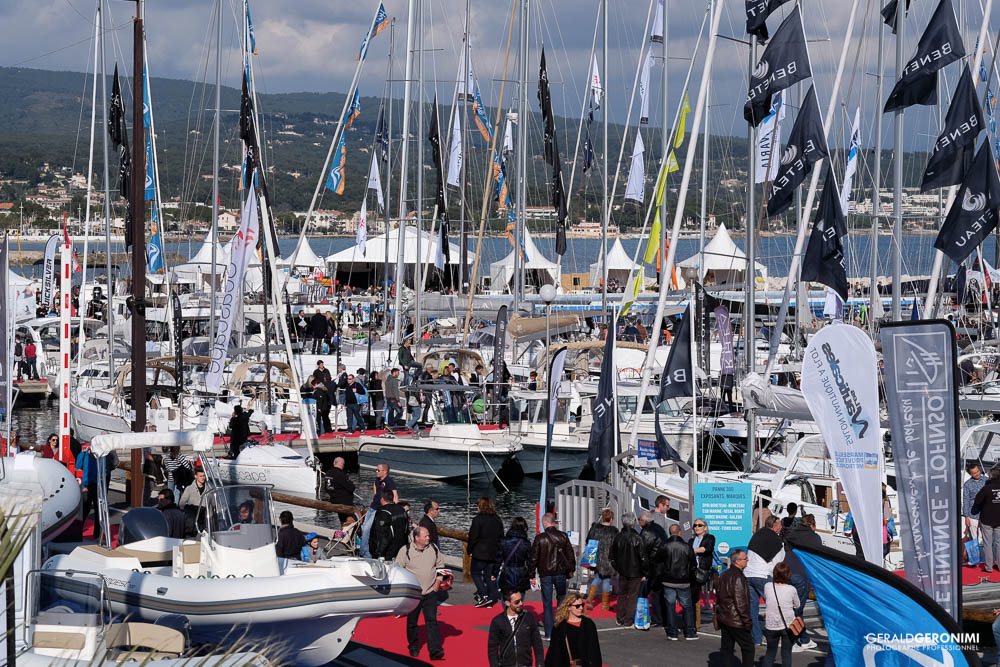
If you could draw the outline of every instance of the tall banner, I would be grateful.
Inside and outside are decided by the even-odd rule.
[[[802,363],[802,393],[823,436],[835,468],[848,498],[865,558],[874,565],[882,565],[881,439],[879,432],[878,367],[875,346],[861,329],[845,324],[833,324],[816,333],[811,340]]]
[[[710,350],[711,336],[710,332],[709,297],[701,283],[695,283],[696,292],[695,309],[695,338],[697,346],[696,352],[698,365],[706,374],[710,374]]]
[[[182,307],[178,296],[175,294],[171,296],[172,316],[174,332],[174,350],[176,382],[178,388],[180,392],[184,391],[183,355],[182,316]]]
[[[0,407],[4,409],[6,425],[4,434],[8,442],[10,441],[11,425],[11,355],[11,341],[9,337],[9,330],[13,325],[12,309],[14,304],[10,303],[9,284],[9,237],[4,235],[2,246],[0,246]]]
[[[755,183],[765,183],[775,178],[777,171],[777,165],[772,166],[772,155],[776,155],[774,148],[780,146],[781,131],[780,126],[786,115],[786,107],[783,103],[784,93],[780,91],[773,99],[770,112],[764,119],[758,129],[758,139],[755,152]]]
[[[956,621],[960,621],[961,603],[960,551],[962,547],[961,509],[961,473],[957,390],[953,370],[957,367],[955,330],[948,321],[935,320],[884,324],[881,329],[885,388],[896,473],[900,520],[900,532],[906,578],[940,604]]]
[[[735,374],[735,360],[733,339],[733,335],[731,325],[731,316],[726,306],[720,306],[714,309],[716,320],[716,326],[719,338],[721,348],[720,363],[720,374]]]
[[[567,347],[562,347],[552,357],[547,379],[548,389],[548,420],[546,444],[543,457],[542,480],[539,507],[539,516],[547,511],[547,497],[548,466],[551,449],[554,425],[556,419],[559,391],[564,372],[565,360],[567,353]]]
[[[236,236],[230,246],[230,259],[226,276],[226,291],[221,303],[221,311],[211,354],[211,360],[206,379],[206,387],[209,393],[217,393],[221,385],[235,314],[242,300],[243,283],[250,254],[255,251],[259,231],[257,217],[257,200],[255,188],[251,188],[248,198],[243,208],[241,223]]]
[[[48,240],[45,247],[42,292],[42,305],[48,310],[54,302],[55,277],[55,255],[60,240],[59,235],[52,235]]]
[[[618,430],[617,411],[615,401],[615,384],[617,380],[617,368],[614,362],[615,348],[615,333],[617,329],[617,321],[613,316],[608,326],[596,396],[592,400],[592,410],[593,420],[588,445],[588,461],[594,471],[596,481],[603,481],[611,471],[611,465],[618,448]]]

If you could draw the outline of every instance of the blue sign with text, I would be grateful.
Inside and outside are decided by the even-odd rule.
[[[694,495],[695,499],[695,517],[705,519],[708,529],[716,537],[716,552],[721,556],[727,556],[734,548],[745,548],[753,534],[752,524],[753,494],[752,483],[696,483]]]

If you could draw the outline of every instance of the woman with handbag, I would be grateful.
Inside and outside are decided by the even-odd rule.
[[[780,643],[782,656],[782,667],[792,666],[792,648],[796,638],[801,632],[804,626],[802,618],[795,616],[794,611],[799,604],[798,595],[794,587],[790,585],[791,570],[786,563],[782,562],[774,566],[773,579],[765,588],[765,598],[766,606],[764,635],[767,642],[766,653],[761,667],[773,667],[775,657]]]
[[[597,630],[593,621],[585,615],[585,599],[574,593],[568,593],[555,612],[554,625],[551,636],[550,646],[545,658],[545,667],[599,667],[603,664]]]
[[[587,542],[597,541],[597,555],[596,562],[593,566],[594,572],[594,577],[588,592],[587,601],[591,609],[595,608],[597,604],[595,597],[599,592],[601,596],[601,607],[605,610],[610,610],[610,596],[612,589],[611,581],[616,572],[610,561],[611,549],[619,530],[613,525],[614,519],[614,511],[605,508],[602,513],[600,522],[595,522],[590,528],[587,535]]]
[[[692,601],[694,605],[696,617],[695,626],[700,627],[700,614],[701,606],[700,597],[703,590],[707,592],[713,590],[715,581],[717,577],[713,569],[713,561],[715,542],[715,537],[710,533],[705,519],[697,518],[693,523],[694,536],[690,542],[696,557],[695,570],[691,588]]]
[[[511,522],[501,548],[502,552],[500,570],[497,576],[501,593],[506,595],[507,591],[525,593],[531,587],[527,573],[527,564],[531,551],[531,541],[527,536],[528,528],[526,520],[521,517],[515,517]]]

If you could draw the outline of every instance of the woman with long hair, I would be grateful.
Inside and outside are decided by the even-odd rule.
[[[500,572],[498,579],[501,593],[505,594],[509,591],[515,591],[523,594],[529,589],[530,584],[527,572],[527,563],[529,559],[531,550],[531,541],[528,535],[528,526],[526,520],[521,517],[515,517],[512,521],[502,545]]]
[[[58,448],[58,436],[56,433],[52,433],[47,439],[45,444],[40,447],[40,453],[43,458],[55,458],[55,452]]]
[[[708,525],[704,518],[696,518],[693,523],[694,536],[690,542],[696,557],[696,567],[701,573],[695,572],[696,580],[692,583],[691,594],[696,614],[696,627],[700,626],[700,615],[701,605],[700,598],[702,591],[709,591],[714,589],[714,585],[717,580],[717,576],[713,568],[713,560],[715,541],[714,535],[710,534]],[[697,582],[700,576],[705,583]]]
[[[787,563],[781,562],[774,566],[773,579],[765,588],[765,599],[766,605],[764,634],[767,644],[766,652],[762,665],[766,667],[772,667],[780,642],[783,667],[792,667],[792,649],[795,639],[788,627],[795,619],[795,610],[799,605],[799,599],[795,588],[789,584],[791,571]]]
[[[550,644],[545,660],[545,667],[599,667],[603,664],[596,626],[592,620],[585,615],[586,600],[575,593],[568,593],[556,610]]]
[[[477,506],[478,512],[473,519],[469,530],[468,549],[471,559],[471,574],[476,587],[475,601],[476,607],[490,607],[500,600],[500,596],[497,586],[496,570],[501,551],[501,545],[504,535],[502,522],[497,516],[492,500],[484,495],[478,499]]]
[[[595,522],[590,528],[587,535],[587,542],[594,540],[598,541],[596,563],[594,567],[594,578],[590,586],[587,599],[591,609],[595,608],[597,604],[595,597],[600,592],[602,609],[610,610],[610,595],[612,591],[611,579],[615,573],[614,567],[610,563],[610,555],[612,546],[618,533],[618,529],[614,525],[614,512],[609,509],[603,509],[600,522]]]

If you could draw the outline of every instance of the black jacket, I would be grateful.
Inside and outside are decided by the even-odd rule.
[[[973,503],[973,515],[977,510],[981,514],[979,519],[982,524],[992,527],[1000,527],[1000,482],[993,482],[985,484],[977,494]]]
[[[426,528],[429,534],[431,543],[437,545],[439,544],[439,540],[438,529],[435,521],[426,514],[419,520],[419,526]]]
[[[597,631],[595,623],[589,617],[583,617],[579,629],[565,621],[554,626],[551,637],[550,646],[546,656],[545,667],[561,667],[570,665],[570,654],[583,667],[599,667],[603,664]],[[569,646],[567,651],[567,641]]]
[[[391,503],[387,505],[382,505],[376,512],[371,529],[370,546],[370,551],[373,557],[393,560],[401,548],[408,544],[409,521],[403,506],[397,503]]]
[[[316,401],[316,408],[318,413],[322,414],[329,411],[331,404],[330,397],[323,384],[317,384],[312,391],[313,397]]]
[[[278,557],[290,559],[299,559],[301,554],[301,549],[305,544],[304,535],[292,525],[280,527],[276,545],[276,552]]]
[[[167,523],[168,529],[168,537],[183,539],[185,535],[185,525],[186,521],[184,512],[180,510],[176,503],[172,503],[164,507],[159,508],[163,515]]]
[[[345,404],[350,405],[359,403],[358,399],[358,395],[364,395],[368,393],[363,384],[357,381],[357,378],[353,384],[345,384],[344,387],[345,393]]]
[[[327,486],[327,492],[331,503],[354,506],[355,485],[343,469],[333,466],[326,472]]]
[[[329,369],[325,367],[321,369],[317,366],[317,368],[313,372],[313,377],[323,383],[331,381],[332,377]]]
[[[530,585],[527,568],[530,557],[532,544],[530,540],[524,532],[511,529],[502,543],[501,568],[499,586],[501,591],[514,590],[524,593],[529,589]]]
[[[536,536],[532,544],[531,554],[528,564],[528,578],[533,578],[537,570],[538,576],[565,575],[570,578],[576,569],[576,557],[567,535],[554,526],[550,526]]]
[[[232,445],[240,445],[246,442],[250,436],[250,429],[249,420],[254,410],[244,410],[238,415],[234,413],[229,423],[231,435],[230,440]]]
[[[326,318],[322,313],[316,312],[309,320],[309,333],[315,338],[321,338],[327,336],[328,326]]]
[[[707,570],[711,570],[713,563],[713,554],[716,541],[714,535],[706,532],[702,539],[700,546],[705,548],[704,552],[700,554],[695,553],[696,563],[696,567]],[[693,551],[694,547],[694,537],[690,542]]]
[[[666,540],[666,535],[662,527],[654,522],[649,522],[642,530],[640,535],[645,551],[648,564],[647,577],[653,590],[659,590],[664,562],[663,546]]]
[[[498,561],[501,551],[501,544],[504,534],[502,522],[495,514],[489,514],[480,512],[473,519],[469,530],[468,551],[471,558],[482,561],[494,562]]]
[[[664,583],[677,584],[690,584],[692,580],[695,566],[695,555],[690,544],[684,541],[678,534],[668,538],[663,547],[664,561],[662,576]]]
[[[784,562],[789,566],[792,575],[798,575],[804,577],[808,580],[808,576],[800,560],[793,550],[793,547],[800,546],[805,546],[818,547],[822,546],[822,539],[814,530],[808,527],[798,524],[790,529],[785,536],[785,551]]]
[[[490,667],[529,667],[533,665],[542,665],[544,660],[544,649],[537,619],[531,611],[526,610],[521,613],[513,629],[505,611],[494,617],[490,623],[488,639],[488,660]],[[516,632],[516,642],[514,637]]]
[[[610,553],[616,537],[619,532],[615,526],[611,525],[606,526],[599,522],[594,522],[588,532],[587,537],[587,541],[594,540],[598,540],[598,548],[596,568],[595,568],[598,575],[605,578],[611,576],[615,573],[610,561]]]
[[[649,563],[641,536],[629,527],[619,532],[612,545],[610,555],[610,563],[619,576],[632,579],[649,576]]]

